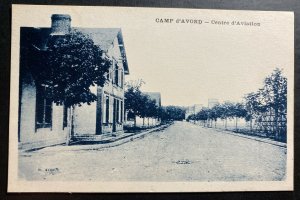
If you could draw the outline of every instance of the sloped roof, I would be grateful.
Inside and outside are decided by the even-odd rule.
[[[72,29],[77,30],[85,34],[90,36],[90,38],[94,41],[95,45],[99,45],[100,46],[102,50],[107,51],[110,47],[112,44],[114,40],[118,35],[121,29],[119,28],[74,28]]]
[[[122,35],[121,30],[120,28],[80,28],[74,27],[73,30],[77,30],[85,34],[89,35],[90,38],[94,41],[95,45],[99,45],[101,49],[106,52],[110,47],[113,43],[114,39],[117,38],[121,46],[118,48],[120,48],[123,59],[123,63],[125,72],[125,74],[129,74],[129,72],[126,55],[124,47]],[[48,41],[51,37],[51,28],[40,28],[26,27],[22,27],[21,30],[22,32],[21,37],[25,38],[25,43],[22,44],[25,45],[31,45],[37,49],[40,50],[46,50]]]
[[[143,92],[151,98],[151,99],[155,100],[157,105],[160,106],[161,106],[161,93],[159,92]]]

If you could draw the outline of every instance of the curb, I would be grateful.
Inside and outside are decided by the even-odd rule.
[[[165,129],[166,128],[170,126],[172,124],[166,124],[161,126],[160,126],[146,131],[135,134],[129,134],[128,136],[124,136],[108,142],[99,144],[95,144],[75,145],[67,146],[63,145],[59,145],[48,147],[38,150],[36,151],[43,152],[53,152],[70,151],[89,150],[96,150],[118,146],[131,141],[136,140],[136,139],[146,137],[144,136],[150,133]],[[56,148],[54,149],[50,149],[54,147]],[[27,152],[22,152],[25,153],[29,153]]]
[[[254,136],[250,136],[241,134],[228,131],[219,131],[222,132],[236,136],[249,139],[265,143],[273,145],[284,148],[287,148],[287,144],[285,143],[280,142],[267,139],[268,138],[259,138]]]

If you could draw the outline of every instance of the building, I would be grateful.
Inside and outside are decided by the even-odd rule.
[[[196,114],[201,111],[201,110],[203,107],[203,105],[201,104],[195,104],[192,106],[188,106],[186,110],[185,119],[189,118],[187,117],[194,114]]]
[[[97,95],[97,101],[93,102],[89,105],[75,106],[72,117],[73,121],[73,131],[72,140],[96,140],[101,139],[102,135],[107,134],[114,135],[123,131],[124,115],[124,78],[129,72],[124,45],[121,29],[117,28],[75,28],[71,27],[71,17],[68,15],[56,15],[51,16],[52,22],[51,27],[45,28],[21,27],[20,58],[19,109],[19,146],[26,149],[42,147],[66,142],[70,135],[70,123],[67,122],[70,118],[70,110],[63,106],[54,104],[50,99],[45,96],[44,92],[47,88],[37,84],[36,78],[30,73],[30,69],[35,68],[35,63],[30,61],[47,49],[47,42],[55,37],[66,35],[73,29],[81,32],[87,35],[93,40],[94,44],[100,46],[105,53],[98,56],[106,56],[113,61],[107,76],[107,80],[104,87],[96,86],[91,87],[91,91]]]
[[[211,108],[218,104],[219,104],[219,103],[218,99],[208,99],[208,108]]]

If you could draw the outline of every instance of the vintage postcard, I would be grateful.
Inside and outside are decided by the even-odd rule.
[[[274,191],[293,190],[294,140],[294,14],[290,12],[155,8],[13,5],[12,14],[11,92],[10,105],[9,166],[8,192],[182,192],[233,191]]]

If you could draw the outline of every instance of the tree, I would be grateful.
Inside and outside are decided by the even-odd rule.
[[[140,98],[139,96],[140,100],[140,103],[138,109],[139,107],[139,112],[136,114],[140,117],[143,118],[143,126],[145,126],[145,116],[146,118],[149,112],[148,109],[148,105],[150,101],[150,98],[146,95],[142,93],[141,94]]]
[[[238,118],[245,118],[247,115],[247,111],[244,106],[244,105],[240,103],[236,103],[235,105],[234,103],[233,112],[234,117],[235,115],[236,121],[236,132],[237,130],[238,124],[237,120],[238,122]]]
[[[260,93],[263,100],[261,104],[262,104],[266,111],[274,111],[273,128],[275,136],[275,139],[279,140],[281,136],[280,135],[280,128],[278,122],[279,122],[279,118],[282,114],[286,115],[287,105],[287,78],[282,75],[282,71],[277,68],[276,68],[271,75],[267,76],[264,81],[264,87],[262,88]]]
[[[161,112],[162,110],[162,120],[165,121],[177,120],[180,121],[184,119],[185,119],[185,109],[183,107],[177,106],[164,106],[166,107],[162,107]]]
[[[51,36],[48,41],[47,48],[42,57],[43,61],[39,68],[35,68],[34,73],[36,77],[37,84],[41,85],[48,88],[47,94],[56,105],[63,105],[67,107],[69,111],[69,123],[70,129],[69,138],[71,139],[73,132],[73,113],[76,104],[80,106],[84,103],[90,104],[92,102],[97,100],[97,95],[91,92],[90,88],[97,85],[103,87],[106,80],[106,75],[111,65],[111,61],[105,56],[104,52],[100,47],[95,45],[92,39],[88,36],[76,30],[72,30],[69,34],[62,36]],[[66,143],[70,143],[69,139]]]
[[[206,108],[202,108],[196,115],[196,119],[202,121],[204,126],[205,126],[206,122],[208,119],[208,109]]]
[[[262,106],[261,102],[259,100],[260,93],[258,92],[253,92],[248,94],[244,97],[245,99],[245,108],[247,112],[245,119],[250,122],[250,130],[252,133],[253,127],[252,122],[253,118],[257,117],[264,109]]]
[[[187,121],[196,120],[196,115],[194,114],[192,114],[187,117]]]
[[[226,102],[224,103],[219,107],[220,111],[220,117],[221,119],[225,119],[225,123],[224,125],[226,130],[227,128],[227,120],[234,117],[234,111],[233,113],[234,107],[234,103],[230,102]]]
[[[275,139],[279,140],[283,137],[280,133],[279,119],[282,115],[286,115],[287,105],[287,79],[282,74],[282,70],[276,68],[271,75],[267,76],[264,81],[264,86],[256,92],[250,93],[245,96],[246,102],[246,107],[248,114],[248,119],[251,120],[255,117],[259,120],[263,117],[262,116],[267,114],[267,112],[274,112],[273,119],[269,119],[274,123],[268,123],[273,125],[272,129],[275,137]],[[268,124],[264,126],[269,126]],[[252,124],[251,127],[252,130]]]
[[[222,105],[218,104],[214,106],[210,109],[209,110],[209,117],[211,120],[211,128],[212,126],[212,121],[216,122],[215,123],[215,129],[216,127],[216,123],[218,118],[220,118],[222,110],[221,109],[220,110],[221,106]]]
[[[97,85],[103,87],[106,80],[106,75],[111,65],[111,60],[109,60],[99,46],[95,45],[92,39],[88,36],[78,31],[74,30],[64,36],[56,36],[49,41],[46,54],[47,54],[46,69],[41,72],[39,82],[48,86],[52,89],[51,95],[54,102],[58,104],[67,106],[68,107],[85,103],[89,104],[97,99],[96,94],[92,93],[90,89],[93,86]]]
[[[159,110],[157,104],[156,105],[156,100],[152,99],[147,95],[147,99],[145,105],[145,117],[147,117],[148,119],[148,128],[149,126],[149,118],[157,118],[159,117],[158,114]]]
[[[134,125],[136,128],[136,116],[143,116],[146,114],[143,112],[145,109],[145,95],[143,95],[140,89],[140,87],[145,83],[141,80],[136,80],[138,81],[127,82],[126,84],[126,88],[127,88],[124,95],[126,100],[125,103],[125,110],[130,113],[131,113],[134,119]]]

